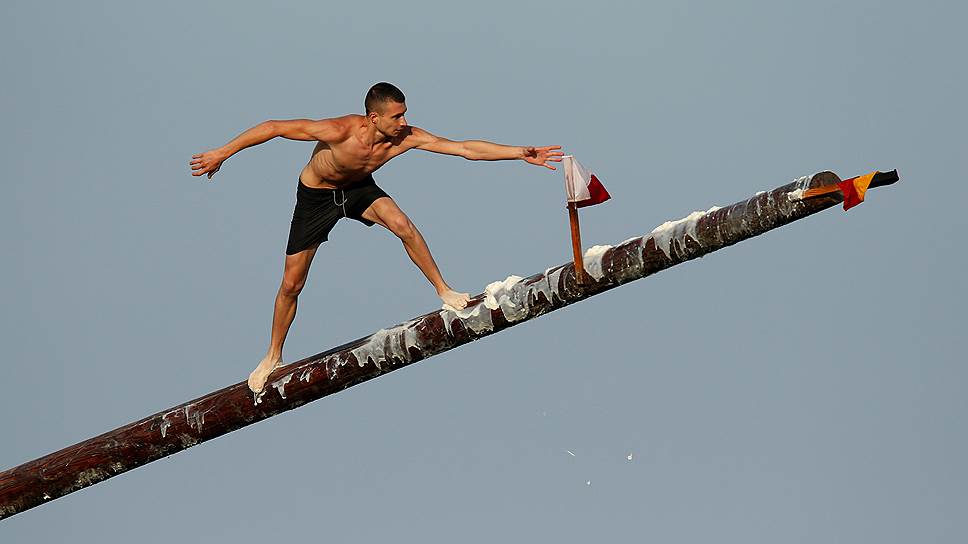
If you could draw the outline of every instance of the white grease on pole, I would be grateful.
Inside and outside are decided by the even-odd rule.
[[[527,280],[515,275],[508,276],[505,280],[492,282],[485,287],[484,301],[458,311],[447,305],[443,305],[440,314],[448,335],[453,336],[452,322],[459,319],[463,326],[476,334],[493,331],[494,327],[491,311],[500,310],[506,321],[515,322],[527,318],[534,302],[536,302],[541,294],[549,304],[556,295],[561,299],[558,292],[560,277],[564,267],[560,266],[556,268],[550,268],[541,276],[534,280]]]
[[[608,245],[597,245],[590,248],[584,253],[583,258],[584,266],[587,272],[597,281],[601,279],[604,275],[602,267],[602,260],[605,253],[614,246]]]
[[[794,181],[797,183],[797,188],[793,191],[787,193],[788,200],[793,201],[798,201],[802,199],[804,193],[809,187],[812,176],[804,176]]]
[[[369,337],[365,343],[350,351],[355,357],[359,366],[363,367],[370,359],[382,371],[382,363],[387,362],[393,364],[395,358],[404,363],[411,362],[412,358],[409,352],[410,347],[421,348],[417,344],[417,336],[415,328],[419,322],[415,320],[411,320],[390,329],[381,329]]]
[[[292,372],[282,378],[273,382],[271,384],[277,391],[282,399],[286,399],[285,392],[285,385],[289,383],[293,376]]]
[[[171,422],[167,420],[167,414],[162,415],[160,429],[162,438],[165,438],[166,436],[167,429],[171,426]]]
[[[694,211],[686,217],[675,221],[668,221],[655,228],[650,234],[654,241],[656,248],[660,249],[668,257],[672,257],[673,242],[677,243],[679,252],[685,251],[687,237],[698,243],[698,238],[696,230],[698,220],[708,214],[721,209],[720,207],[714,206],[706,211]]]

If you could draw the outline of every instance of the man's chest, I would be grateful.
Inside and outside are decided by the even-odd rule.
[[[350,170],[372,170],[382,165],[405,151],[404,146],[387,144],[375,146],[347,145],[334,146],[330,150],[331,156],[334,163],[340,167]]]

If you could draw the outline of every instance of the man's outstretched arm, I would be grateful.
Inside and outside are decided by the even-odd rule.
[[[277,137],[283,137],[288,139],[306,141],[329,141],[338,137],[339,131],[339,126],[334,120],[328,119],[322,120],[297,119],[293,120],[272,120],[266,121],[247,130],[223,146],[206,152],[193,155],[190,164],[193,176],[199,176],[207,173],[209,179],[217,172],[223,162],[231,156],[245,148],[260,144]]]
[[[416,148],[433,152],[464,157],[469,160],[511,160],[520,159],[533,164],[556,170],[547,162],[561,162],[562,153],[559,146],[536,147],[532,146],[510,146],[479,140],[454,141],[434,135],[422,129],[411,127],[412,136],[416,141]]]

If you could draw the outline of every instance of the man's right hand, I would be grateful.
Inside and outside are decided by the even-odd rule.
[[[209,180],[218,171],[222,163],[227,157],[227,156],[218,150],[210,150],[203,153],[193,155],[190,164],[193,176],[200,176],[207,173]]]

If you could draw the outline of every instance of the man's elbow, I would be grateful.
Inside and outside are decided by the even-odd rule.
[[[484,158],[480,152],[474,149],[465,142],[463,142],[460,151],[460,155],[467,160],[474,161],[481,160]]]
[[[270,139],[280,135],[281,127],[279,122],[275,120],[268,120],[261,123],[257,126],[263,133],[265,135]]]

